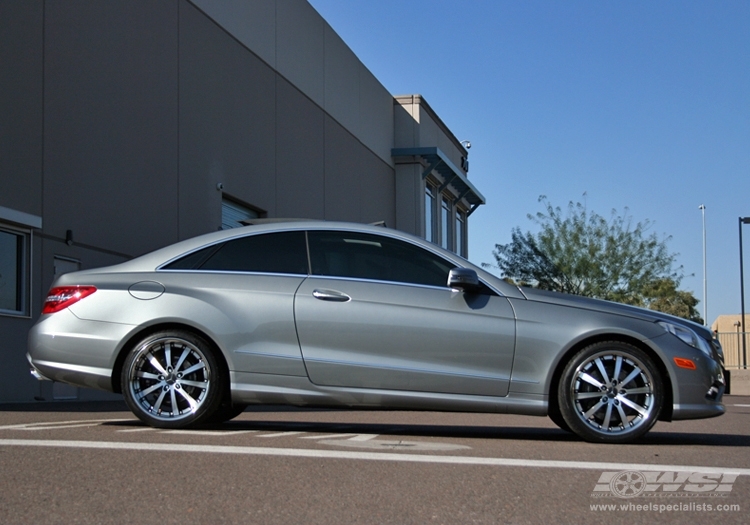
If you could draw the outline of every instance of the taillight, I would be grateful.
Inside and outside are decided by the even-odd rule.
[[[62,286],[50,289],[42,310],[42,314],[49,314],[57,312],[66,308],[74,304],[84,298],[94,293],[97,289],[93,286]]]

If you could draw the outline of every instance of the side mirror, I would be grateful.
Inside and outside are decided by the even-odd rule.
[[[471,292],[477,290],[480,286],[477,274],[473,269],[465,268],[453,268],[449,273],[447,286],[451,288],[461,290],[465,292]]]

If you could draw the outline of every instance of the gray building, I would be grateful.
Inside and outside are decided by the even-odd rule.
[[[461,254],[467,253],[467,219],[484,198],[468,179],[467,151],[421,96],[392,96],[317,12],[305,0],[140,0],[0,0],[0,360],[0,402],[99,397],[98,393],[32,380],[25,358],[26,336],[56,275],[69,271],[117,263],[185,238],[236,225],[248,217],[299,217],[360,222],[377,222],[427,238]]]

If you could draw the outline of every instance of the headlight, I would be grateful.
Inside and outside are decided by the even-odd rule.
[[[711,348],[708,341],[698,335],[692,330],[684,326],[663,321],[659,321],[658,324],[667,331],[680,339],[687,344],[702,351],[704,353],[709,357],[713,357]]]

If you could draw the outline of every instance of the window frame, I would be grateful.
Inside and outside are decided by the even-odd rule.
[[[438,235],[437,198],[437,187],[429,181],[426,181],[425,186],[425,204],[424,217],[425,221],[424,226],[424,238],[429,242],[437,244],[436,242]]]
[[[439,246],[447,250],[453,251],[454,238],[451,226],[453,213],[453,204],[448,195],[443,194],[439,197],[441,201],[439,223],[440,223],[440,241]]]
[[[467,236],[467,213],[460,207],[456,205],[454,216],[454,227],[455,249],[455,253],[463,258],[467,258],[467,249],[466,251],[467,244],[466,240]]]
[[[31,291],[32,287],[32,268],[31,264],[33,259],[33,229],[21,228],[2,222],[0,225],[0,232],[16,236],[20,239],[20,244],[17,240],[17,246],[20,245],[16,254],[17,263],[16,282],[16,306],[21,308],[10,309],[0,308],[0,316],[4,316],[18,318],[30,318],[32,309]]]

